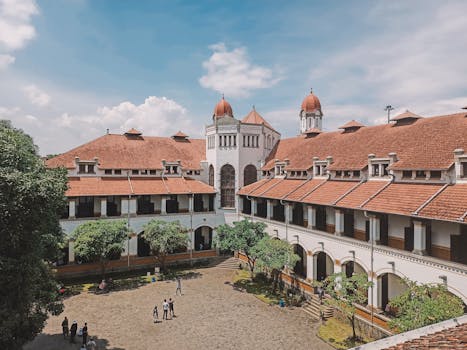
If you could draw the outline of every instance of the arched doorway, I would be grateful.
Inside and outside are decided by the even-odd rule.
[[[140,257],[149,256],[151,255],[151,251],[149,243],[147,242],[143,236],[144,232],[144,231],[137,235],[137,256]]]
[[[235,170],[232,165],[226,164],[221,169],[221,207],[234,208],[235,206]]]
[[[297,261],[294,267],[294,273],[300,277],[305,278],[306,278],[307,274],[306,255],[306,253],[302,246],[298,244],[294,244],[293,247],[295,255],[296,253],[300,258],[301,259]]]
[[[354,261],[349,261],[342,264],[343,271],[347,277],[351,277],[354,274],[366,274],[365,270],[364,269],[361,265]]]
[[[208,183],[210,186],[214,186],[214,168],[211,164],[209,167],[209,174]]]
[[[251,164],[248,164],[244,169],[244,181],[243,185],[246,186],[257,181],[257,170],[255,166]]]
[[[378,307],[382,310],[389,312],[386,307],[389,301],[391,301],[394,297],[398,296],[404,292],[408,287],[405,283],[402,278],[393,273],[385,273],[377,277],[379,278],[377,279],[378,297]]]
[[[194,236],[195,242],[195,251],[208,250],[212,249],[212,228],[211,228],[207,226],[203,226],[198,228],[195,230],[195,238]]]
[[[325,252],[321,251],[314,255],[314,266],[316,266],[314,272],[314,279],[318,281],[323,281],[327,277],[332,274],[334,273],[334,267],[333,260]]]

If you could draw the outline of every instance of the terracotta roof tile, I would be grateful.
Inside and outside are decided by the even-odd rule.
[[[271,180],[272,179],[262,179],[258,181],[249,185],[242,187],[238,192],[239,195],[249,195],[255,190],[258,188],[263,186]]]
[[[178,194],[201,193],[208,194],[215,193],[214,188],[196,180],[177,178],[168,178],[163,180],[160,178],[130,178],[131,186],[127,177],[121,177],[117,178],[111,177],[82,177],[80,178],[69,178],[69,188],[66,193],[67,197],[86,196],[98,196],[121,195],[126,195],[133,194],[137,195]]]
[[[205,139],[190,139],[185,142],[179,142],[169,137],[140,137],[136,139],[120,135],[109,134],[103,136],[69,151],[46,161],[47,166],[52,167],[63,166],[67,168],[75,168],[75,157],[79,157],[82,160],[91,160],[97,156],[99,163],[99,168],[104,169],[162,169],[161,163],[162,159],[169,161],[181,160],[182,167],[186,169],[200,169],[200,162],[206,158],[205,153]]]
[[[184,133],[180,131],[179,131],[175,134],[171,136],[177,138],[186,138],[189,136]]]
[[[132,128],[124,133],[127,135],[133,135],[137,136],[142,135],[142,133],[134,128]]]
[[[341,126],[340,125],[339,129],[358,128],[365,127],[365,125],[357,121],[353,120],[352,120]]]
[[[406,215],[411,216],[414,211],[415,211],[429,199],[439,190],[442,188],[442,185],[434,184],[417,184],[393,183],[387,187],[374,198],[364,205],[364,209],[372,211]]]
[[[442,349],[457,350],[466,349],[467,345],[467,323],[459,325],[433,333],[421,336],[421,337],[407,341],[384,349],[387,350],[398,350],[421,349]]]
[[[251,191],[250,195],[255,196],[262,196],[262,194],[269,190],[273,187],[285,180],[282,178],[271,178],[273,179],[269,179],[269,181],[265,182],[264,185],[257,187],[255,190]]]
[[[241,121],[242,123],[257,124],[262,124],[268,127],[273,130],[275,129],[257,112],[254,107],[249,113],[248,115],[244,117]]]
[[[418,119],[422,118],[421,116],[411,112],[408,110],[406,110],[406,111],[390,119],[393,121],[396,121],[406,119]]]
[[[340,207],[351,208],[356,209],[361,205],[373,195],[377,193],[377,191],[384,187],[388,183],[385,181],[368,181],[361,184],[348,194],[342,199],[335,204]]]
[[[281,199],[291,192],[298,188],[300,186],[304,184],[306,180],[292,179],[286,179],[274,186],[269,188],[267,191],[261,194],[261,197],[275,199]]]
[[[458,221],[467,211],[467,184],[454,184],[456,185],[449,186],[444,190],[419,212],[419,216],[433,218],[443,220],[449,220]],[[467,216],[463,218],[463,222],[467,222]]]
[[[467,149],[467,119],[464,112],[452,115],[424,118],[413,124],[396,127],[390,124],[374,126],[368,126],[351,133],[333,132],[322,132],[319,137],[309,138],[302,136],[281,140],[268,157],[263,169],[268,170],[273,168],[275,159],[283,160],[287,157],[290,161],[289,166],[296,169],[308,169],[312,167],[313,156],[323,160],[328,156],[333,156],[333,163],[329,168],[335,170],[362,170],[368,165],[368,154],[372,153],[379,157],[388,157],[388,153],[393,152],[397,154],[398,161],[392,165],[392,169],[447,169],[452,166],[454,157],[452,152],[457,148]]]
[[[337,181],[329,180],[310,194],[305,197],[302,201],[306,203],[316,204],[323,205],[333,205],[336,200],[337,200],[348,191],[358,183],[351,181]]]
[[[304,197],[312,191],[316,189],[319,185],[326,181],[327,180],[321,179],[323,180],[317,179],[313,179],[303,183],[302,185],[298,187],[285,198],[286,200],[293,201],[300,201],[300,199]]]

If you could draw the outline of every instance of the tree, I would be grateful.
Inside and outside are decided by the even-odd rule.
[[[368,278],[366,274],[354,274],[350,277],[347,277],[345,273],[337,273],[331,275],[326,278],[323,284],[326,291],[332,298],[326,300],[326,303],[339,309],[347,318],[351,324],[352,328],[352,341],[357,339],[355,328],[355,317],[356,309],[355,304],[364,304],[367,300],[368,290],[371,286],[372,282],[368,281]]]
[[[273,239],[268,236],[264,236],[252,249],[253,255],[257,257],[257,262],[256,264],[257,268],[263,268],[273,277],[273,290],[275,290],[278,282],[281,271],[285,265],[293,266],[301,259],[298,255],[294,253],[293,246],[286,241],[278,239]]]
[[[242,220],[243,221],[234,222],[232,226],[225,224],[218,226],[216,242],[219,248],[225,250],[239,251],[246,256],[251,275],[253,276],[254,272],[257,251],[253,249],[259,241],[267,235],[265,231],[266,224],[259,222],[252,222],[246,219]]]
[[[24,343],[34,338],[43,328],[49,313],[56,315],[62,311],[63,306],[57,292],[57,284],[50,271],[50,263],[58,254],[58,247],[63,238],[62,230],[59,224],[59,218],[66,204],[64,194],[67,187],[66,171],[62,169],[49,169],[45,167],[31,138],[22,131],[14,128],[6,121],[0,121],[0,277],[0,349],[21,349]]]
[[[124,249],[124,243],[128,237],[128,232],[127,223],[123,220],[94,220],[83,223],[73,231],[72,236],[75,240],[74,245],[75,254],[86,261],[95,262],[100,262],[102,278],[105,278],[105,273],[108,263],[112,258],[120,256]]]
[[[462,315],[464,312],[464,308],[462,300],[449,292],[445,286],[441,284],[417,284],[416,282],[406,279],[404,280],[408,287],[402,294],[394,298],[389,302],[389,306],[396,311],[396,318],[390,321],[390,326],[403,332],[446,320],[452,318]]]
[[[147,241],[156,260],[160,262],[163,271],[166,271],[166,261],[167,255],[172,253],[177,249],[182,248],[186,248],[188,244],[189,238],[184,227],[182,227],[179,221],[169,222],[153,219],[144,226],[143,238]]]

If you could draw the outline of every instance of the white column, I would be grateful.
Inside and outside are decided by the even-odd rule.
[[[287,203],[284,207],[285,213],[285,221],[286,223],[290,223],[292,218],[292,207],[291,205]]]
[[[69,200],[69,218],[75,218],[76,216],[76,199],[73,199]]]
[[[335,209],[335,234],[339,236],[340,236],[343,234],[344,230],[344,213],[343,211],[339,209]]]
[[[167,214],[166,207],[167,209],[167,200],[166,196],[161,196],[161,214]]]
[[[256,216],[257,214],[257,200],[252,198],[251,201],[251,215]]]
[[[307,270],[306,268],[307,274],[307,279],[311,281],[312,279],[313,281],[315,266],[314,261],[314,257],[311,253],[311,251],[309,252],[307,252],[307,257],[306,255],[307,263],[306,261]]]
[[[74,240],[70,239],[69,241],[68,250],[68,261],[69,263],[73,263],[75,261],[74,246]]]
[[[273,216],[273,201],[269,199],[267,201],[267,219],[271,220]]]
[[[100,203],[100,209],[101,217],[106,217],[107,215],[107,198],[101,198]]]
[[[373,240],[374,243],[378,243],[380,240],[380,220],[378,217],[374,216],[370,216],[370,240]]]
[[[379,292],[377,279],[376,276],[373,280],[373,287],[368,288],[368,297],[367,295],[368,301],[368,306],[374,309],[377,309],[379,304]],[[368,276],[368,279],[371,283],[371,276]]]
[[[190,213],[192,213],[194,210],[194,197],[193,195],[189,195],[188,200],[188,205],[189,209],[188,207]]]
[[[426,255],[426,226],[423,222],[419,221],[414,221],[414,248],[413,253],[421,255]]]
[[[308,228],[315,228],[316,226],[316,208],[312,206],[308,206],[307,210],[308,220]]]
[[[133,255],[133,256],[137,255],[137,247],[138,237],[135,233],[130,239],[129,245],[130,249],[130,254],[128,255]]]
[[[316,255],[313,255],[313,265],[312,263],[313,269],[313,280],[317,280],[317,268],[318,266],[317,262],[318,254],[314,254]]]

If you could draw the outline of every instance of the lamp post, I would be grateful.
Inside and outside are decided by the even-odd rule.
[[[388,115],[387,119],[388,118],[387,122],[389,125],[390,121],[390,112],[395,109],[390,105],[387,105],[384,110],[387,111]]]

